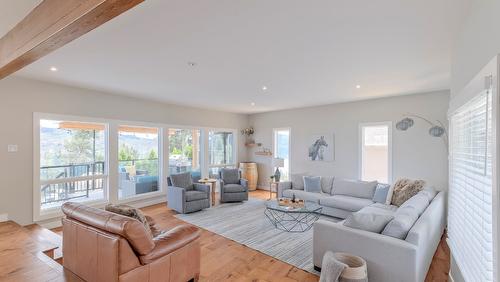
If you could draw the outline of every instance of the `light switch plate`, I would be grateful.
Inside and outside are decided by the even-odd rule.
[[[14,145],[10,144],[12,145],[8,145],[7,151],[10,152],[17,152],[18,150],[18,145]]]

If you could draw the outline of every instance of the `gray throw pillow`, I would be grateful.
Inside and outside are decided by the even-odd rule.
[[[393,220],[390,221],[385,227],[381,234],[404,240],[406,237],[409,231],[417,220],[418,218],[418,212],[415,208],[411,206],[405,207],[400,207],[396,213]]]
[[[344,222],[344,226],[376,233],[380,233],[393,218],[393,216],[389,215],[374,214],[368,213],[363,213],[355,212],[350,215]]]
[[[429,200],[427,196],[428,195],[418,193],[418,194],[412,197],[402,204],[398,210],[404,211],[405,210],[401,208],[408,207],[413,207],[417,212],[419,217],[422,214],[428,206],[429,204]]]
[[[305,176],[303,177],[304,185],[304,190],[307,192],[317,193],[321,193],[321,177],[319,176]]]
[[[390,185],[388,184],[384,184],[378,183],[376,187],[375,193],[372,200],[375,202],[385,204],[387,199],[387,195],[388,195],[390,189]]]

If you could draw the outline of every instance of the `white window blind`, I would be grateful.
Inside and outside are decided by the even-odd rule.
[[[495,226],[493,222],[493,201],[492,160],[492,91],[488,90],[475,97],[453,113],[450,118],[450,131],[451,135],[450,144],[450,175],[448,228],[449,242],[452,253],[466,281],[494,281],[494,254],[493,231]]]

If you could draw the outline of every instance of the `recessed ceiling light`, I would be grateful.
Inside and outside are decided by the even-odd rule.
[[[267,86],[262,86],[262,90],[265,91],[268,89]]]
[[[356,85],[356,88],[359,89],[361,88],[361,85]]]
[[[251,106],[255,106],[255,102],[251,102],[250,104]]]
[[[188,62],[188,65],[192,67],[196,66],[198,64],[195,62]]]
[[[55,72],[58,70],[56,67],[52,66],[51,68],[50,66],[50,71]]]

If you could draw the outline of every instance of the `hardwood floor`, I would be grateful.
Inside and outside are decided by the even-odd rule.
[[[206,230],[202,230],[200,241],[201,245],[201,274],[200,281],[318,281],[318,277],[293,266]],[[37,226],[22,227],[12,222],[0,223],[0,281],[81,281],[60,265],[43,254],[44,251],[52,249],[61,242],[57,236],[49,231]],[[425,282],[436,282],[447,281],[449,269],[449,250],[443,237],[434,257]],[[154,218],[158,225],[162,228],[170,228],[183,222],[175,217],[175,212],[162,204],[143,208],[143,211]],[[269,192],[265,191],[250,192],[252,198],[269,199]],[[58,234],[63,236],[61,228],[51,230]]]
[[[224,237],[205,230],[203,230],[200,241],[202,249],[201,252],[201,274],[200,281],[318,281],[318,277],[286,263],[275,259],[258,251],[251,249]],[[435,281],[436,282],[447,281],[449,269],[449,250],[443,237],[437,250],[425,282]],[[143,211],[147,214],[153,217],[162,228],[168,228],[184,222],[173,216],[175,212],[167,208],[164,204],[144,208]],[[262,199],[269,199],[269,192],[260,190],[251,193],[249,196]]]

